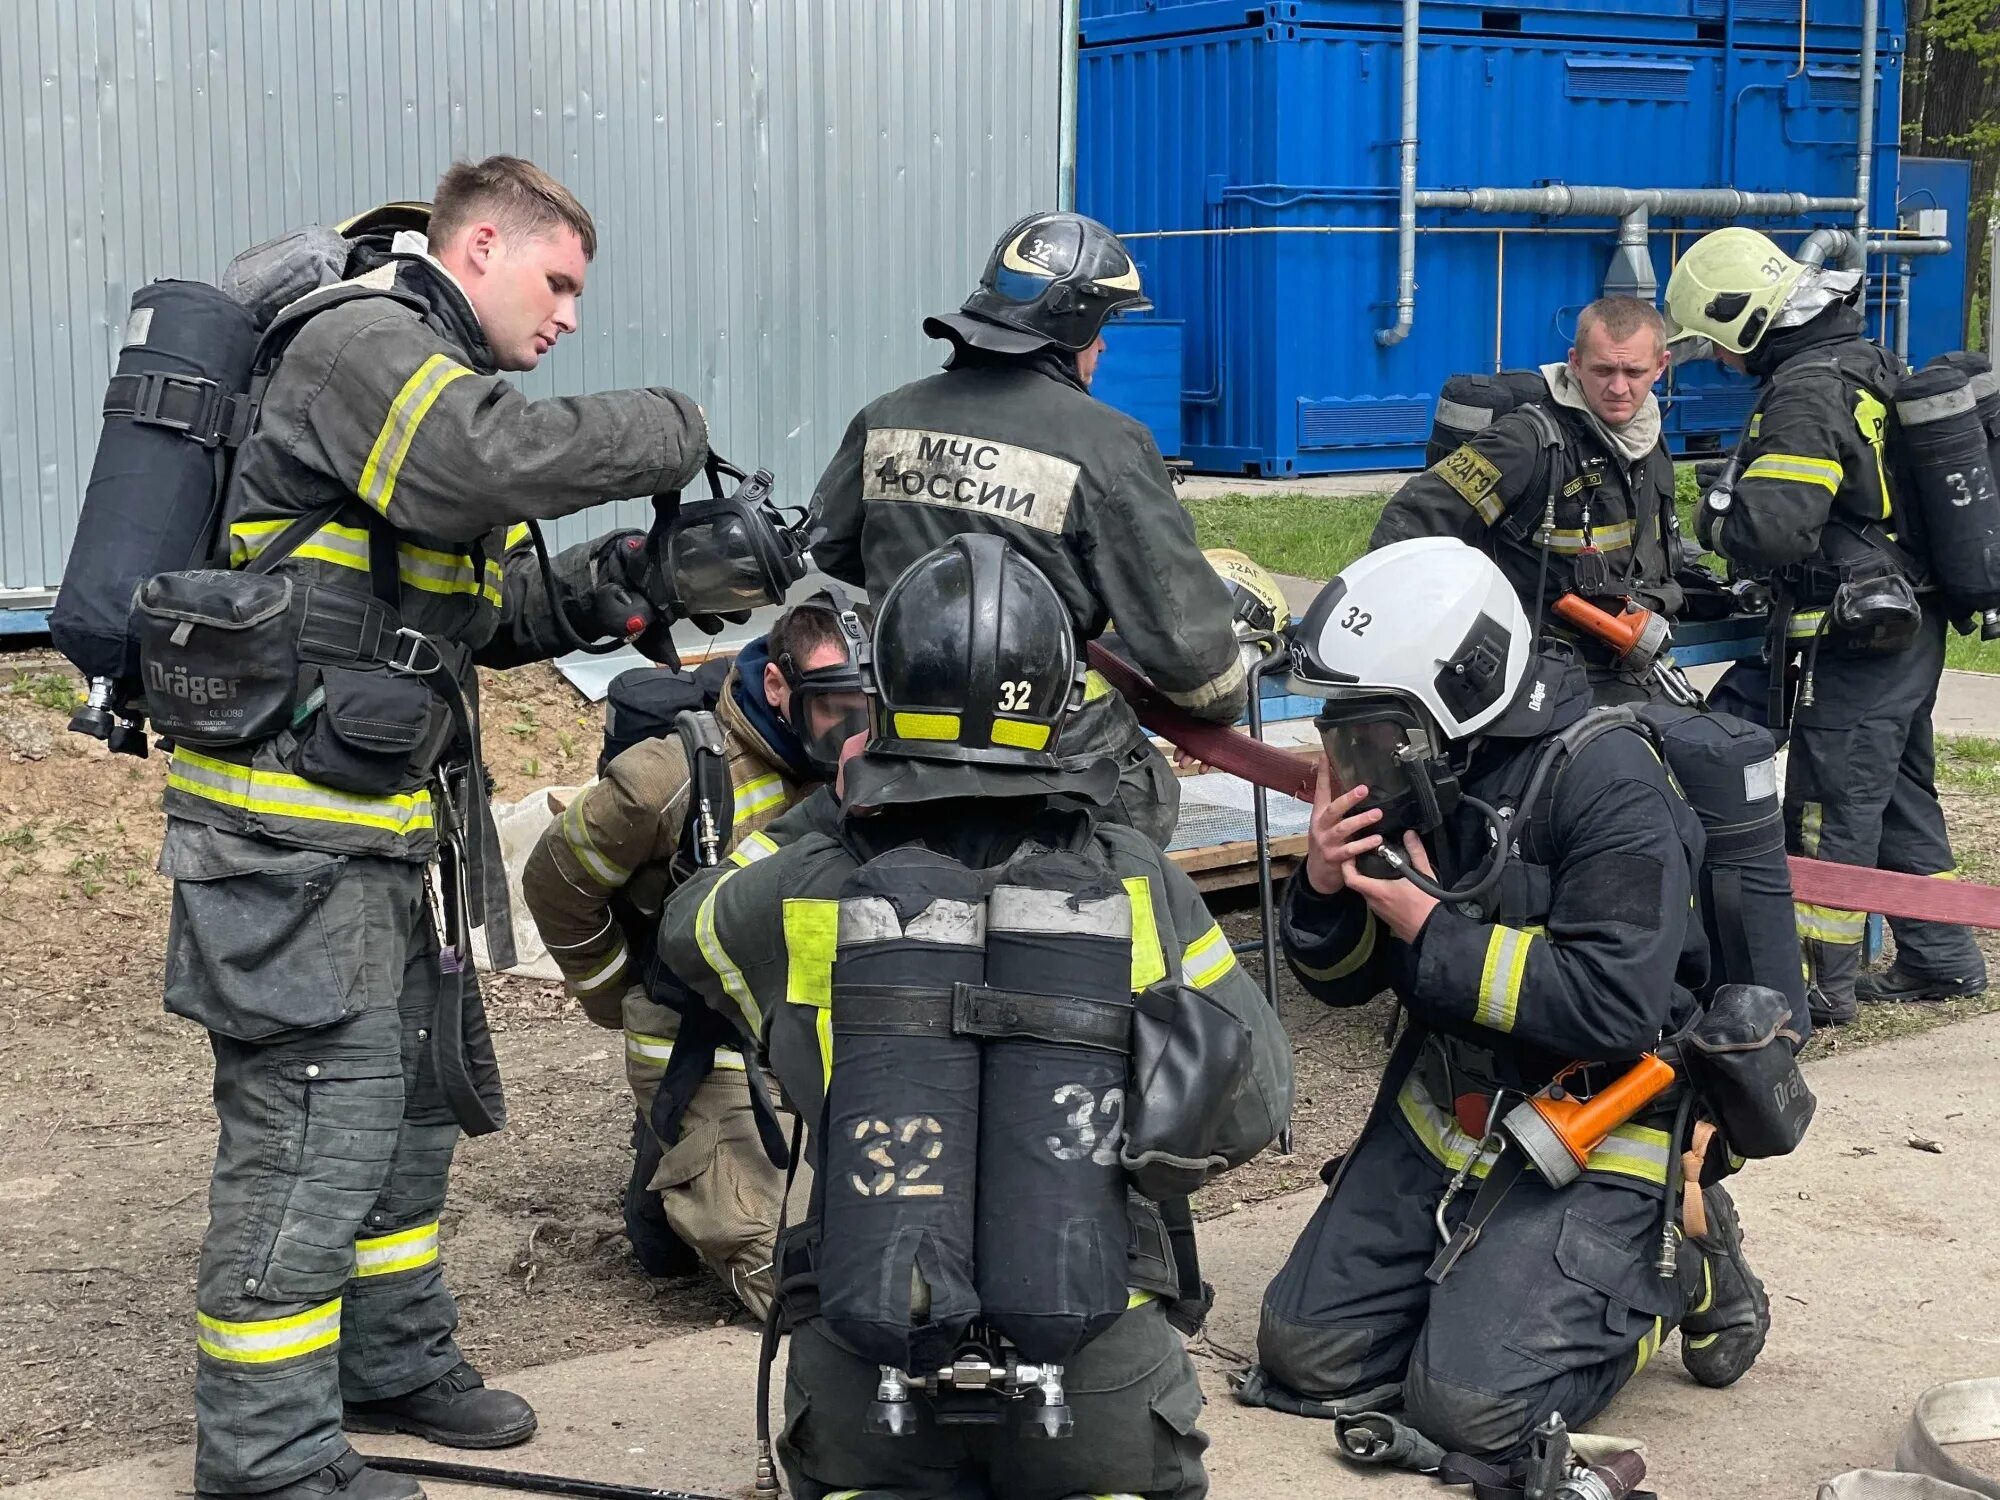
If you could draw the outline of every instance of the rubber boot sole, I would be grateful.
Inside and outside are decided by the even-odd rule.
[[[415,1436],[439,1446],[469,1450],[490,1450],[515,1446],[529,1440],[538,1429],[538,1418],[531,1414],[524,1424],[490,1433],[469,1434],[453,1429],[442,1429],[413,1419],[397,1418],[388,1415],[348,1411],[343,1413],[343,1429],[351,1433],[377,1435],[399,1434]]]

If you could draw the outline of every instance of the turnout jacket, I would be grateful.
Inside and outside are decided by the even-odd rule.
[[[816,1130],[832,1065],[832,969],[837,943],[838,894],[848,875],[890,844],[866,827],[876,818],[848,816],[827,788],[808,798],[763,836],[771,849],[740,847],[724,866],[698,875],[670,896],[660,935],[660,961],[686,988],[688,1000],[726,1017],[768,1063],[796,1114]],[[935,826],[962,819],[940,810],[923,841],[975,868],[995,868],[1031,840],[1094,854],[1127,889],[1133,913],[1131,980],[1134,993],[1173,983],[1200,991],[1250,1030],[1250,1066],[1233,1104],[1216,1122],[1209,1151],[1232,1167],[1246,1161],[1276,1136],[1291,1108],[1291,1051],[1279,1020],[1238,964],[1225,934],[1209,914],[1191,880],[1145,837],[1122,825],[1089,825],[1086,817],[1031,798],[977,803],[989,824],[977,832]],[[1135,1276],[1133,1285],[1171,1293],[1179,1288]]]
[[[1574,557],[1588,545],[1595,545],[1607,564],[1613,590],[1669,615],[1679,612],[1683,595],[1674,578],[1679,559],[1673,464],[1663,439],[1633,463],[1608,446],[1591,417],[1550,399],[1505,414],[1431,468],[1407,481],[1388,502],[1370,539],[1370,550],[1415,537],[1453,536],[1483,550],[1502,569],[1531,616],[1540,588],[1546,625],[1553,600],[1574,586]],[[1541,582],[1542,554],[1536,538],[1552,496],[1556,511],[1545,584]],[[1593,641],[1581,643],[1594,659],[1603,650]]]
[[[358,279],[385,294],[344,302],[308,319],[284,352],[265,393],[255,429],[239,451],[225,503],[224,525],[232,566],[248,562],[297,516],[343,498],[354,503],[276,567],[297,582],[369,593],[373,516],[394,532],[402,623],[435,642],[476,715],[474,663],[508,667],[560,652],[523,520],[564,516],[589,505],[673,489],[697,471],[707,452],[705,419],[692,399],[667,389],[645,389],[531,400],[501,374],[468,300],[446,272],[428,259],[406,254]],[[175,749],[165,801],[168,814],[290,845],[424,862],[434,854],[436,819],[428,786],[374,797],[334,790],[287,771],[283,733],[250,751],[224,754]],[[586,637],[597,634],[587,603],[593,580],[588,546],[564,553],[557,567],[571,625]],[[449,727],[438,709],[431,736],[437,749]]]
[[[682,850],[689,810],[690,772],[680,735],[670,733],[635,744],[612,760],[601,779],[585,789],[544,833],[526,863],[522,881],[523,896],[568,988],[594,1023],[614,1030],[623,1026],[621,998],[627,988],[643,982],[667,897],[678,881],[672,865]],[[747,689],[737,669],[730,669],[715,711],[722,730],[733,797],[732,850],[774,848],[759,832],[817,784],[800,776],[745,713],[738,696]]]
[[[1448,1091],[1420,1066],[1406,1082],[1393,1064],[1383,1086],[1423,1146],[1455,1167],[1475,1145],[1452,1117],[1453,1100],[1460,1091],[1538,1090],[1571,1061],[1612,1063],[1603,1081],[1694,1019],[1709,957],[1693,894],[1705,842],[1701,826],[1642,733],[1619,727],[1590,740],[1563,768],[1522,832],[1502,884],[1484,908],[1438,905],[1412,944],[1395,939],[1353,891],[1321,896],[1301,870],[1291,878],[1282,907],[1280,936],[1287,958],[1309,994],[1332,1006],[1356,1006],[1389,989],[1457,1075]],[[1532,667],[1527,702],[1545,685],[1548,703],[1538,716],[1517,705],[1473,750],[1463,792],[1499,809],[1515,806],[1550,735],[1579,719],[1590,704],[1586,675],[1557,648]],[[1665,1183],[1665,1132],[1628,1124],[1592,1160],[1592,1168]],[[1485,820],[1462,804],[1430,847],[1448,879],[1475,867],[1490,845]]]
[[[1729,508],[1714,526],[1713,546],[1726,558],[1753,571],[1780,573],[1812,560],[1840,563],[1868,556],[1878,550],[1862,535],[1865,527],[1894,535],[1897,525],[1892,456],[1886,442],[1888,414],[1880,393],[1892,392],[1898,377],[1894,357],[1863,336],[1860,313],[1836,303],[1802,326],[1773,333],[1757,350],[1751,368],[1765,383],[1737,456],[1740,467]],[[1805,597],[1798,602],[1823,606],[1825,598]]]
[[[974,531],[1003,535],[1050,579],[1068,610],[1080,641],[1095,639],[1112,621],[1131,660],[1178,706],[1205,719],[1232,723],[1246,706],[1246,677],[1226,590],[1203,555],[1151,435],[1143,425],[1090,396],[1067,364],[1048,355],[1028,360],[979,359],[961,353],[950,368],[892,391],[857,413],[816,487],[811,508],[825,534],[813,545],[816,566],[880,600],[905,567],[958,534]],[[1084,710],[1063,733],[1064,754],[1119,754],[1144,737],[1129,706],[1093,672]]]

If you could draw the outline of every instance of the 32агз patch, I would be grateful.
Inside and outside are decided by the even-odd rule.
[[[1053,534],[1062,533],[1080,469],[1077,464],[1036,450],[957,434],[909,429],[881,429],[868,432],[862,468],[863,498],[869,501],[893,500],[945,506],[986,514]]]

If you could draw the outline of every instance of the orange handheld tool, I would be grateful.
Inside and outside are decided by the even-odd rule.
[[[1562,1091],[1561,1080],[1582,1065],[1573,1065],[1558,1076],[1546,1094],[1529,1097],[1504,1115],[1500,1127],[1551,1186],[1564,1187],[1581,1175],[1589,1156],[1616,1127],[1628,1121],[1676,1080],[1674,1068],[1655,1054],[1646,1054],[1616,1080],[1584,1101]]]
[[[1665,618],[1653,612],[1628,604],[1624,613],[1613,614],[1572,593],[1565,593],[1556,599],[1552,609],[1563,620],[1609,646],[1617,653],[1619,667],[1641,673],[1659,659],[1670,644],[1671,630]]]

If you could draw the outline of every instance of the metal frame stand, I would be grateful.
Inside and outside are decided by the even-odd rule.
[[[1262,785],[1253,783],[1253,834],[1255,842],[1260,925],[1260,936],[1257,942],[1231,945],[1236,954],[1258,953],[1262,960],[1264,996],[1275,1014],[1278,1009],[1278,951],[1268,815],[1267,791]],[[1272,648],[1250,668],[1247,716],[1249,734],[1260,742],[1263,737],[1262,687],[1265,676],[1276,671],[1289,671],[1289,659],[1282,636],[1276,636]],[[1293,1154],[1292,1130],[1288,1119],[1278,1139],[1281,1154]]]

